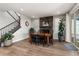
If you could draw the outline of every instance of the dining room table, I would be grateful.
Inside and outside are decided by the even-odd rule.
[[[35,32],[30,34],[35,35],[37,35],[46,37],[46,42],[49,47],[50,43],[50,40],[51,40],[53,44],[53,40],[49,38],[51,37],[51,33],[47,33],[39,32]],[[32,40],[31,41],[32,43]]]

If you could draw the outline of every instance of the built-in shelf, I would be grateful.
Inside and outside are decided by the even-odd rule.
[[[48,16],[50,17],[41,17],[40,20],[40,31],[44,30],[43,31],[45,30],[46,32],[46,30],[50,32],[52,35],[52,39],[53,37],[53,16]]]

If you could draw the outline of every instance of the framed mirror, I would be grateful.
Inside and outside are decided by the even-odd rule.
[[[28,28],[29,25],[29,22],[27,21],[26,20],[25,24]]]

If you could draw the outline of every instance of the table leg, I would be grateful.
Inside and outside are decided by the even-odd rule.
[[[29,41],[32,45],[32,39],[30,35]]]
[[[47,44],[49,47],[49,36],[47,36]]]

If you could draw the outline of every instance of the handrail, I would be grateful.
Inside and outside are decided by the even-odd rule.
[[[13,16],[8,10],[7,12],[15,21],[7,25],[2,28],[0,28],[1,34],[2,36],[2,31],[10,26],[15,23],[18,23],[18,26],[20,26],[20,16],[19,16],[15,13],[18,17],[18,20],[14,17]]]
[[[17,20],[11,15],[9,11],[6,12],[13,18],[13,19],[19,23],[18,20]]]
[[[7,25],[0,29],[1,30],[7,27],[16,22],[16,21],[13,22]]]
[[[20,17],[15,11],[14,11],[17,16]]]

